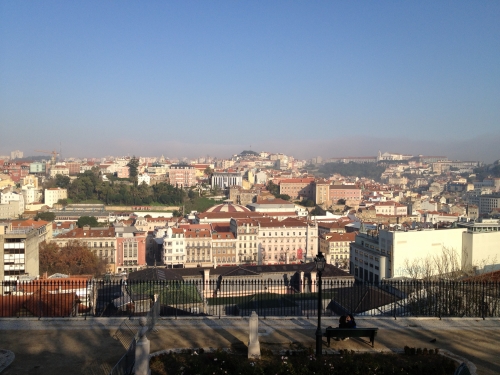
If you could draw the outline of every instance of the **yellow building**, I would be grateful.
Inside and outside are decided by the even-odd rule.
[[[14,186],[15,184],[13,180],[11,179],[9,175],[3,174],[0,173],[0,189],[2,189],[9,186]]]

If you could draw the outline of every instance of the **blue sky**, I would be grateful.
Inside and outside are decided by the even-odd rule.
[[[38,2],[6,1],[0,3],[0,155],[18,149],[31,156],[35,149],[62,149],[63,156],[143,155],[148,156],[191,157],[207,155],[225,157],[251,147],[255,151],[285,152],[300,158],[374,155],[378,151],[446,155],[459,160],[477,159],[490,162],[500,157],[500,1],[144,1],[42,1]]]

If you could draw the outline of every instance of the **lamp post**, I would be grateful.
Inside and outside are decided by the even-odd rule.
[[[322,273],[325,268],[326,260],[321,251],[320,250],[314,260],[316,264],[317,273],[318,277],[318,323],[316,333],[316,357],[321,356],[322,352],[322,335],[321,322],[322,300],[322,284],[321,279]]]

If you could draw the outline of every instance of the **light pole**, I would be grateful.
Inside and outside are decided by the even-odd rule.
[[[320,250],[314,260],[316,264],[317,273],[318,277],[318,323],[316,333],[316,357],[321,356],[322,352],[322,335],[321,322],[322,300],[322,284],[321,279],[322,273],[325,268],[326,260],[323,255]]]

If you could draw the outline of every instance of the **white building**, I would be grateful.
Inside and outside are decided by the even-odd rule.
[[[490,271],[500,269],[500,221],[491,219],[483,219],[478,222],[459,223],[458,225],[467,229],[463,233],[462,256],[462,269],[466,269],[478,268],[479,271],[483,270]]]
[[[376,203],[375,205],[376,215],[390,215],[403,216],[407,216],[407,206],[404,205],[393,201],[386,201],[388,202],[384,202]]]
[[[45,189],[44,199],[44,203],[51,208],[61,199],[67,199],[67,189],[57,188],[48,188],[50,189]]]
[[[181,267],[185,267],[186,260],[185,237],[185,230],[180,228],[172,228],[170,227],[166,229],[164,238],[163,239],[163,252],[162,256],[164,265],[168,268]]]
[[[350,272],[358,280],[376,283],[383,279],[398,277],[409,277],[407,270],[407,265],[426,258],[441,255],[444,248],[460,253],[462,246],[462,234],[466,231],[465,227],[439,230],[431,229],[400,230],[396,231],[380,230],[377,235],[366,234],[362,228],[350,248]]]
[[[150,176],[148,174],[144,173],[145,174],[139,174],[138,177],[138,185],[142,185],[140,184],[144,183],[147,185],[150,185]]]
[[[25,202],[23,194],[18,193],[8,189],[4,189],[4,191],[0,193],[0,204],[7,205],[11,202],[18,202],[18,211],[17,215],[20,215],[24,213],[25,207]]]
[[[41,190],[32,185],[23,185],[21,189],[22,189],[22,192],[24,199],[25,204],[30,204],[36,202],[38,202],[41,196]]]
[[[212,188],[218,187],[222,189],[230,188],[228,187],[232,186],[242,186],[243,177],[241,172],[213,172],[211,184]]]
[[[309,261],[315,257],[318,251],[318,228],[316,223],[294,218],[288,218],[283,220],[269,219],[258,219],[259,225],[258,238],[259,259],[262,259],[262,264],[283,264]]]
[[[19,150],[15,150],[10,153],[10,159],[13,160],[19,158],[23,158],[23,152]]]

